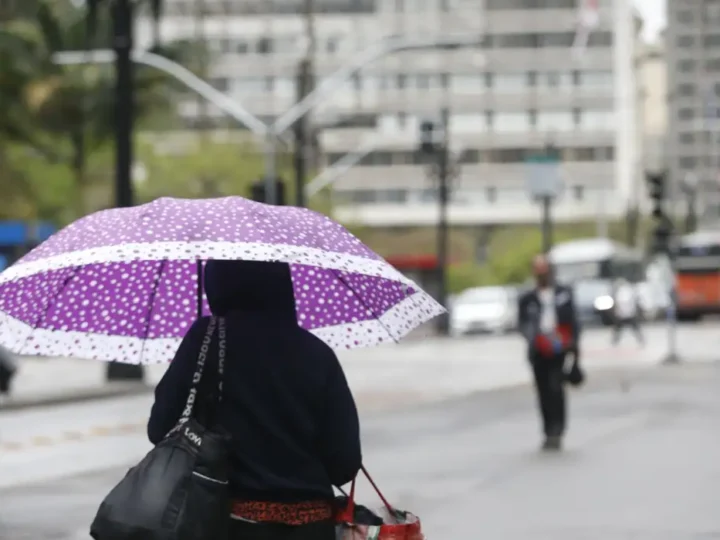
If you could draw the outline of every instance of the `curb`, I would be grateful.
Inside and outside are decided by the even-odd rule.
[[[154,387],[144,383],[132,383],[114,382],[95,388],[78,389],[73,392],[63,392],[51,393],[38,397],[31,397],[7,398],[0,406],[0,411],[16,411],[42,407],[108,399],[114,398],[147,394],[153,391]]]

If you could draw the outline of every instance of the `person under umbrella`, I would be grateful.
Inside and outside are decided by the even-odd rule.
[[[215,421],[231,435],[231,460],[230,487],[234,501],[231,518],[231,538],[247,540],[334,540],[333,485],[341,486],[351,481],[360,469],[362,460],[357,409],[339,361],[328,345],[298,325],[290,265],[270,262],[211,260],[205,265],[204,286],[212,315],[226,318],[227,330],[226,358],[221,401]],[[158,444],[177,423],[187,399],[198,354],[211,317],[203,317],[196,320],[187,332],[173,360],[155,392],[155,400],[148,423],[148,437],[153,444]],[[201,380],[199,396],[212,393],[218,382],[206,377]],[[218,356],[216,343],[210,346],[209,359]]]

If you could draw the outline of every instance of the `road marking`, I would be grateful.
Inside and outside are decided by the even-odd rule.
[[[21,452],[37,448],[44,448],[105,437],[138,433],[144,433],[147,425],[143,422],[141,423],[125,423],[116,425],[100,426],[93,426],[84,431],[80,430],[72,430],[66,431],[54,436],[33,436],[24,441],[0,441],[0,452]]]

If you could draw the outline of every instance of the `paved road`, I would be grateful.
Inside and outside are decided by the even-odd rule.
[[[565,453],[547,456],[537,451],[537,423],[529,390],[522,388],[483,393],[451,401],[365,417],[363,422],[366,463],[393,501],[422,515],[429,540],[460,538],[518,540],[683,540],[720,538],[720,431],[717,424],[720,413],[720,364],[709,363],[634,372],[630,380],[610,372],[597,375],[589,387],[572,395],[573,419]],[[5,452],[0,461],[0,537],[15,540],[75,540],[86,537],[87,525],[101,497],[148,446],[130,421],[145,413],[148,402],[134,398],[89,405],[12,413],[0,420],[0,433],[31,434],[34,425],[56,425],[59,436],[34,447]],[[92,432],[92,422],[110,415],[126,432]],[[359,490],[362,501],[372,501],[367,485]]]

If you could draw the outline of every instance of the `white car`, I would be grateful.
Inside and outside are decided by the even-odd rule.
[[[514,289],[503,287],[478,287],[465,290],[455,297],[450,307],[450,327],[452,335],[457,336],[475,333],[505,333],[515,329],[517,320],[517,294]]]

